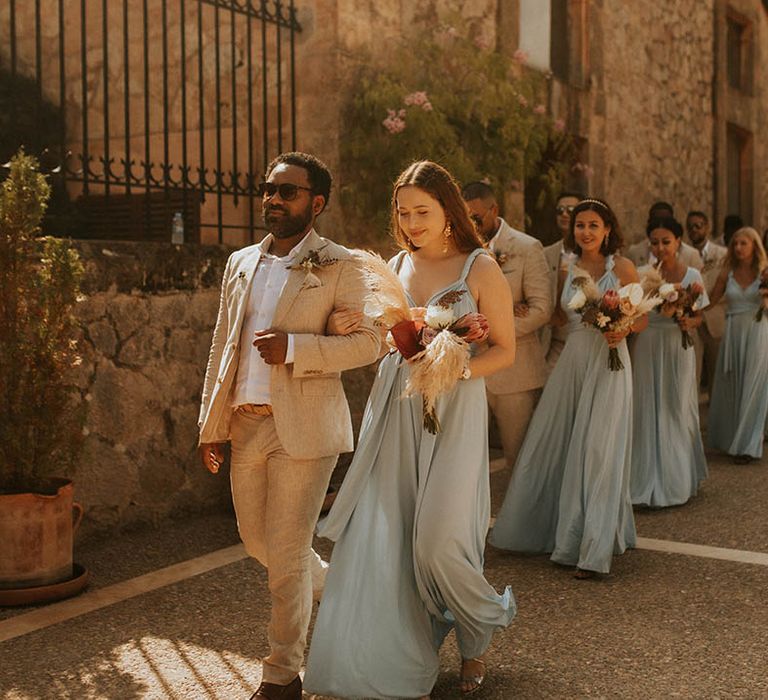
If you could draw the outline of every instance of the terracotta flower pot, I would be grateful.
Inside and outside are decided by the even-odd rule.
[[[73,501],[73,483],[65,479],[50,479],[50,495],[41,493],[0,494],[0,589],[14,589],[48,585],[71,579],[73,575],[73,535],[82,520],[83,508]]]

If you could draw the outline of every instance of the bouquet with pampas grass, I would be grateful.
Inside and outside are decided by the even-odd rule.
[[[465,292],[460,290],[445,293],[433,304],[424,309],[411,309],[405,291],[397,275],[381,257],[370,252],[360,251],[356,254],[361,259],[363,274],[369,290],[365,300],[365,313],[378,325],[388,330],[393,345],[412,366],[403,396],[421,394],[423,401],[423,426],[432,434],[439,432],[440,426],[435,409],[437,398],[453,389],[462,376],[470,358],[470,344],[485,341],[489,332],[487,319],[480,313],[466,314],[457,319],[452,310],[452,305],[459,301]]]
[[[643,287],[648,293],[659,297],[661,301],[656,310],[662,315],[677,321],[694,316],[701,306],[704,293],[704,286],[698,282],[694,282],[685,288],[681,283],[672,283],[665,281],[657,269],[652,269],[643,273],[641,283]],[[694,341],[689,331],[681,326],[682,346],[684,350],[693,347]]]
[[[602,333],[611,332],[623,332],[630,328],[639,318],[647,313],[662,301],[658,296],[646,291],[640,283],[631,283],[622,287],[618,290],[609,289],[602,293],[588,272],[574,265],[572,283],[577,291],[568,303],[568,307],[581,315],[582,323],[587,326],[595,328]],[[616,347],[610,347],[609,352],[609,370],[616,371],[625,369]]]

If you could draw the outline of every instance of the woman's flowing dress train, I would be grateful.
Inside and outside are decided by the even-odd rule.
[[[483,577],[483,554],[489,517],[489,492],[486,397],[483,379],[461,380],[452,392],[438,399],[437,412],[442,429],[435,436],[423,429],[421,396],[402,398],[410,368],[399,353],[392,353],[382,359],[363,419],[358,447],[330,514],[318,530],[320,535],[336,541],[311,643],[304,686],[309,692],[340,697],[389,698],[419,697],[430,693],[438,674],[438,650],[447,633],[454,627],[461,656],[469,659],[483,654],[495,630],[509,625],[517,609],[509,587],[500,596]],[[452,308],[456,317],[478,310],[465,279],[479,250],[469,255],[459,280],[434,296],[431,302],[449,290],[465,292]]]
[[[728,276],[725,294],[727,307],[725,332],[718,355],[707,423],[707,445],[731,455],[748,455],[755,458],[762,457],[768,407],[768,313],[758,323],[755,319],[762,298],[759,291],[759,278],[746,288],[742,288],[730,272]]]
[[[632,353],[634,385],[633,436],[630,490],[632,503],[658,507],[678,505],[686,502],[695,495],[700,484],[707,477],[707,466],[700,429],[695,354],[693,347],[683,350],[680,329],[675,320],[651,311],[648,326],[636,339]],[[685,288],[696,282],[704,286],[700,273],[690,266],[680,283]],[[707,306],[709,301],[705,291],[698,303],[699,309]]]
[[[632,413],[632,370],[625,340],[618,347],[624,370],[610,371],[608,363],[608,345],[600,332],[582,325],[580,316],[566,306],[574,294],[572,262],[562,291],[561,304],[569,319],[569,333],[565,347],[545,387],[517,460],[505,498],[489,540],[495,547],[522,552],[551,552],[553,562],[607,574],[610,569],[612,555],[635,545],[636,536],[629,491]],[[605,272],[597,283],[601,292],[621,285],[613,270],[614,256],[607,256]]]

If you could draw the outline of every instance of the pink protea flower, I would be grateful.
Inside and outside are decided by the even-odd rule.
[[[608,309],[614,309],[618,307],[620,302],[620,298],[618,292],[612,289],[608,289],[603,296],[603,305]]]
[[[451,331],[460,336],[466,343],[478,343],[486,340],[489,332],[489,326],[485,316],[478,313],[468,313],[457,320],[451,327]]]

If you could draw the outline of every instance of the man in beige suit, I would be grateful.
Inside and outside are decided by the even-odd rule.
[[[327,321],[335,308],[359,309],[366,290],[357,264],[349,250],[319,236],[314,229],[315,218],[324,210],[330,194],[331,176],[324,164],[310,155],[290,152],[274,159],[260,188],[268,234],[260,243],[232,253],[224,271],[219,309],[206,373],[199,421],[201,458],[211,473],[217,473],[223,460],[222,443],[232,440],[231,484],[239,531],[247,552],[267,567],[272,610],[268,631],[270,654],[264,659],[263,682],[251,699],[301,700],[301,670],[313,599],[322,587],[325,564],[311,548],[313,531],[338,453],[353,450],[353,435],[349,411],[339,372],[376,361],[380,343],[379,334],[366,318],[351,334],[326,336]]]
[[[567,266],[571,260],[575,258],[574,253],[565,249],[563,244],[563,240],[569,232],[571,215],[576,205],[584,198],[581,194],[573,192],[562,192],[557,199],[556,208],[556,225],[559,236],[559,241],[544,248],[544,252],[548,267],[552,305],[554,310],[557,302],[558,282],[560,269]],[[548,372],[552,371],[561,353],[567,338],[568,330],[567,325],[557,326],[547,324],[541,328],[540,336],[546,359]]]
[[[625,255],[639,268],[646,265],[654,265],[658,262],[651,251],[648,236],[649,232],[646,232],[646,237],[639,242],[632,245],[626,250]],[[683,241],[678,252],[678,257],[684,265],[701,270],[704,265],[698,250]],[[655,218],[674,218],[673,209],[671,205],[665,202],[656,202],[650,207],[648,215],[648,222]]]
[[[698,330],[698,338],[695,344],[697,359],[697,374],[700,386],[703,369],[707,390],[711,392],[714,373],[720,341],[724,333],[726,317],[725,312],[725,297],[717,305],[703,314],[703,321]],[[702,274],[707,293],[711,294],[721,269],[721,264],[727,254],[727,248],[711,241],[711,227],[707,215],[701,211],[689,211],[686,220],[686,230],[691,243],[699,252],[703,261]]]
[[[541,243],[536,239],[512,228],[498,214],[498,206],[492,189],[483,182],[473,182],[464,187],[463,194],[478,229],[496,258],[511,289],[515,305],[515,330],[517,347],[515,365],[485,378],[489,405],[497,421],[507,464],[511,469],[514,465],[542,386],[546,380],[546,364],[537,331],[550,319],[552,311],[547,266]]]

